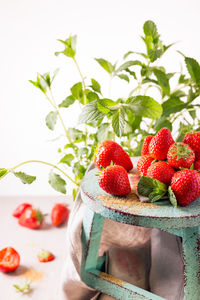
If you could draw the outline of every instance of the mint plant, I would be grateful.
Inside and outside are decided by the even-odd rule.
[[[58,40],[63,46],[63,50],[54,54],[57,56],[62,54],[73,61],[80,76],[80,81],[71,86],[70,93],[63,101],[57,104],[52,92],[53,84],[57,71],[53,73],[38,74],[36,80],[29,80],[33,85],[40,90],[52,108],[46,117],[46,125],[52,132],[58,121],[61,123],[66,142],[63,146],[59,148],[59,152],[62,157],[56,165],[49,162],[34,160],[26,161],[8,169],[0,168],[0,179],[4,178],[8,173],[12,173],[25,184],[31,184],[36,178],[20,171],[16,172],[15,170],[27,163],[41,163],[50,167],[49,182],[54,189],[62,193],[66,193],[66,182],[62,177],[74,183],[73,195],[74,199],[86,170],[91,162],[97,145],[107,139],[117,140],[131,157],[140,155],[142,145],[145,135],[154,134],[162,127],[167,127],[175,132],[178,142],[182,139],[186,132],[200,129],[199,97],[200,93],[200,64],[194,59],[186,56],[179,51],[180,57],[185,63],[187,74],[179,71],[168,73],[165,67],[161,64],[163,55],[174,44],[166,45],[162,42],[154,21],[148,21],[144,23],[142,39],[146,48],[146,52],[128,51],[124,56],[121,63],[112,63],[102,58],[96,58],[96,63],[110,75],[110,82],[117,77],[129,83],[129,97],[119,95],[119,99],[111,99],[104,96],[99,82],[93,78],[85,78],[79,66],[76,56],[76,35],[70,37],[65,40]],[[81,110],[78,123],[76,128],[66,128],[65,121],[62,116],[62,110],[69,109],[75,102],[79,103]],[[150,90],[156,88],[159,92],[159,97],[155,99],[150,96]],[[68,170],[72,170],[73,176],[69,175]]]

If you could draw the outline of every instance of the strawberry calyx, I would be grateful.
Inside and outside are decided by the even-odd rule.
[[[43,219],[43,217],[47,214],[43,214],[38,208],[36,211],[36,214],[35,215],[36,221],[38,225],[42,223]]]
[[[16,284],[12,286],[17,290],[17,291],[23,293],[21,294],[25,294],[29,293],[31,288],[30,287],[30,282],[31,281],[27,280],[22,284],[20,285],[16,285]]]
[[[182,143],[175,143],[172,149],[173,153],[171,155],[172,157],[176,157],[176,160],[180,160],[181,159],[186,160],[191,157],[190,156],[194,154],[194,153],[190,147],[186,144]]]

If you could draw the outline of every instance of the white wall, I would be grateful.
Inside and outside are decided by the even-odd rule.
[[[0,84],[0,167],[9,167],[28,159],[41,159],[55,163],[58,159],[57,149],[60,142],[52,143],[48,141],[56,137],[59,132],[59,127],[53,134],[46,128],[44,118],[51,108],[40,93],[27,80],[35,78],[37,72],[43,73],[58,68],[62,68],[55,82],[55,97],[59,103],[69,92],[69,88],[80,79],[70,59],[63,57],[55,57],[53,53],[61,48],[56,39],[64,39],[70,34],[78,34],[78,53],[77,58],[80,64],[81,69],[85,76],[97,78],[104,87],[104,92],[106,96],[108,85],[108,77],[92,58],[97,57],[103,57],[114,62],[129,50],[142,50],[144,46],[140,38],[143,22],[150,18],[157,23],[159,32],[166,44],[176,41],[181,41],[166,56],[164,60],[167,64],[169,71],[178,70],[180,58],[175,52],[176,47],[184,53],[200,61],[200,44],[199,40],[200,16],[200,4],[199,0],[181,1],[170,0],[166,1],[154,0],[150,1],[116,0],[103,0],[99,1],[89,0],[59,0],[55,1],[49,0],[0,0]],[[44,166],[29,166],[22,168],[28,173],[38,175],[38,180],[31,186],[22,185],[17,179],[10,175],[0,182],[0,195],[9,195],[56,194],[47,183],[48,169]],[[128,92],[126,83],[122,83],[116,79],[112,92],[112,97],[126,96]],[[67,126],[74,126],[78,112],[74,110],[64,117]]]

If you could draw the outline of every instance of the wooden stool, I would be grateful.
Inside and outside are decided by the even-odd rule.
[[[105,217],[115,221],[131,225],[146,227],[157,228],[175,235],[182,237],[183,252],[184,258],[184,288],[185,300],[200,300],[200,295],[199,262],[200,244],[200,198],[195,201],[186,207],[173,208],[167,201],[161,201],[154,203],[142,203],[132,194],[125,198],[119,197],[113,197],[106,193],[99,187],[96,176],[98,171],[95,169],[86,174],[82,182],[81,191],[81,196],[83,201],[86,205],[86,210],[83,223],[82,234],[82,254],[81,277],[84,282],[89,286],[103,293],[111,296],[117,299],[132,299],[136,300],[153,299],[158,300],[163,298],[112,276],[101,271],[106,257],[98,257],[98,253],[103,226]]]

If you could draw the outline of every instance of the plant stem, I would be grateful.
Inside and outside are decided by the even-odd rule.
[[[9,168],[9,172],[11,172],[21,166],[26,165],[24,164],[35,163],[39,163],[47,165],[52,167],[56,169],[62,173],[64,175],[72,182],[76,185],[79,186],[79,184],[78,184],[67,174],[61,169],[58,167],[48,162],[43,161],[39,160],[30,160],[23,162],[17,165],[10,169]],[[4,176],[8,174],[8,171],[7,173],[3,175],[0,179],[2,179]]]

